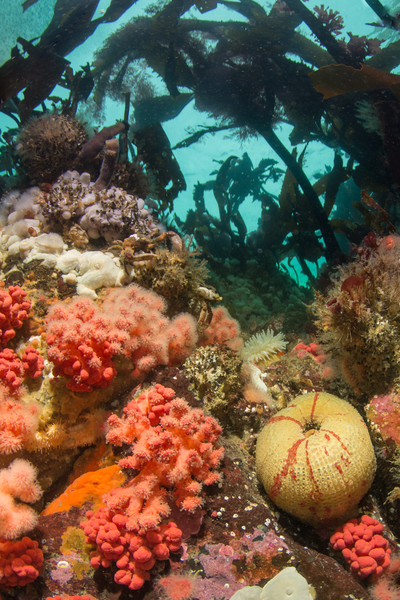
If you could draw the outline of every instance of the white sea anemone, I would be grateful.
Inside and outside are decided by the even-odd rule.
[[[275,335],[271,329],[267,329],[266,331],[262,331],[249,338],[241,350],[241,356],[243,360],[259,365],[266,365],[278,359],[280,353],[284,351],[288,342],[284,340],[283,334],[279,333]]]

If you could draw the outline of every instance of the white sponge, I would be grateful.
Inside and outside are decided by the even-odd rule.
[[[246,586],[235,593],[230,600],[315,600],[316,594],[314,589],[300,573],[293,567],[287,567],[281,571],[262,588],[257,586]]]

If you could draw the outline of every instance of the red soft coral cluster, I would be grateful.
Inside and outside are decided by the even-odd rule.
[[[32,377],[37,377],[41,375],[43,368],[44,360],[32,346],[27,347],[21,360],[13,350],[5,347],[11,339],[15,336],[16,330],[20,328],[28,317],[31,306],[30,302],[26,297],[28,293],[19,286],[9,286],[7,291],[1,287],[4,283],[0,283],[0,349],[0,382],[11,394],[15,395],[19,393],[23,381],[23,377],[27,376]]]
[[[3,348],[15,335],[16,330],[22,326],[23,322],[27,319],[31,304],[26,297],[26,292],[18,286],[9,286],[7,291],[3,288],[4,284],[0,282],[0,437],[0,453],[11,453],[20,450],[28,441],[32,440],[37,428],[39,416],[39,407],[34,403],[26,403],[19,401],[22,391],[23,377],[39,377],[43,369],[44,361],[36,349],[31,346],[26,347],[21,360],[12,348]]]
[[[26,297],[27,293],[20,286],[16,285],[17,286],[9,286],[8,290],[0,289],[0,346],[3,347],[15,336],[16,329],[19,329],[27,318],[31,307],[31,303]]]
[[[128,487],[112,491],[107,498],[108,506],[116,509],[125,506],[129,521],[128,528],[134,530],[141,527],[148,528],[158,524],[171,511],[166,499],[167,490],[171,490],[178,507],[192,512],[202,504],[201,494],[203,485],[210,485],[220,481],[220,474],[217,470],[223,455],[224,449],[216,446],[222,428],[212,416],[206,417],[201,409],[191,409],[185,400],[176,397],[173,389],[157,384],[129,402],[122,418],[112,415],[108,419],[107,441],[114,445],[131,444],[131,455],[118,461],[122,468],[134,469],[139,472]]]
[[[141,531],[133,532],[126,529],[128,518],[119,511],[113,511],[102,506],[95,514],[92,510],[87,512],[88,521],[84,522],[82,526],[88,543],[96,544],[97,548],[91,555],[91,563],[94,568],[101,566],[108,567],[116,561],[117,570],[114,576],[115,581],[121,585],[125,585],[134,590],[140,589],[150,577],[150,571],[157,560],[161,561],[169,558],[170,552],[176,552],[181,548],[182,531],[173,523],[163,524],[148,531]]]
[[[323,351],[320,345],[313,342],[307,345],[300,341],[291,351],[296,354],[299,358],[303,358],[308,355],[312,357],[314,360],[320,364],[323,364],[326,360],[326,356]]]
[[[37,349],[32,346],[27,346],[24,350],[23,354],[21,358],[24,374],[24,376],[29,378],[36,379],[41,376],[43,371],[44,365],[44,359],[40,354]]]
[[[6,348],[2,351],[0,351],[0,379],[3,384],[9,391],[12,395],[18,392],[22,384],[23,369],[23,365],[21,361],[13,350],[9,348]]]
[[[12,349],[6,348],[0,352],[0,379],[2,383],[12,395],[19,394],[23,381],[23,377],[37,378],[42,374],[44,363],[44,359],[35,348],[29,346],[25,349],[21,360]]]
[[[182,532],[173,524],[160,524],[170,514],[172,497],[179,508],[192,512],[202,504],[201,494],[203,485],[210,485],[219,481],[221,476],[217,469],[223,456],[224,448],[216,446],[222,429],[214,418],[205,416],[202,410],[190,408],[184,400],[176,397],[173,389],[158,384],[141,393],[125,407],[123,416],[111,415],[108,420],[107,441],[118,446],[131,445],[131,455],[118,461],[121,467],[134,470],[138,473],[126,486],[113,489],[103,499],[107,505],[96,513],[88,512],[89,521],[81,524],[89,542],[97,544],[97,548],[92,557],[92,566],[108,566],[114,559],[119,569],[117,581],[137,590],[149,576],[148,572],[157,560],[166,560],[169,551],[175,551],[180,548]]]
[[[388,567],[390,563],[390,555],[391,551],[387,540],[381,534],[383,530],[383,525],[378,521],[368,515],[364,515],[359,519],[353,519],[342,526],[331,536],[330,542],[334,549],[341,550],[344,557],[350,565],[351,570],[362,578],[365,578],[373,574],[377,576],[381,575],[384,569]]]
[[[7,587],[24,586],[36,580],[39,575],[39,571],[43,564],[43,552],[38,546],[38,542],[34,541],[28,537],[24,537],[19,541],[0,541],[0,584]]]
[[[194,318],[188,314],[181,314],[170,321],[164,314],[166,307],[164,300],[156,294],[137,285],[114,290],[107,296],[101,308],[91,300],[78,298],[70,302],[56,304],[49,313],[47,334],[48,354],[50,360],[55,364],[54,375],[68,377],[67,387],[73,391],[84,392],[92,391],[95,387],[104,387],[110,384],[117,373],[112,358],[118,354],[128,357],[134,367],[133,376],[140,377],[157,365],[180,363],[191,352],[197,340],[196,325]]]
[[[47,321],[48,325],[47,333],[48,357],[55,365],[53,372],[55,376],[61,375],[69,378],[66,387],[74,391],[83,392],[92,391],[94,387],[104,387],[110,384],[117,372],[111,358],[122,351],[122,345],[126,340],[126,335],[115,327],[110,318],[99,309],[94,302],[87,298],[75,298],[71,303],[57,303],[49,313]]]

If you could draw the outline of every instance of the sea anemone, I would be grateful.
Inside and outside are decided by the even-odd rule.
[[[253,363],[259,366],[265,366],[277,360],[281,354],[285,349],[288,342],[285,341],[282,333],[275,334],[270,328],[265,331],[262,331],[249,338],[241,350],[241,358],[245,361]]]

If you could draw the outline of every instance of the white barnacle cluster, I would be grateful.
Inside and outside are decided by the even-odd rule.
[[[132,235],[142,235],[146,236],[161,232],[160,226],[153,218],[150,211],[146,207],[143,199],[131,195],[120,188],[112,187],[98,191],[87,172],[80,175],[77,171],[66,171],[52,187],[43,206],[43,213],[46,219],[50,224],[62,220],[65,224],[76,223],[85,231],[91,240],[103,239],[108,243],[125,238]]]

